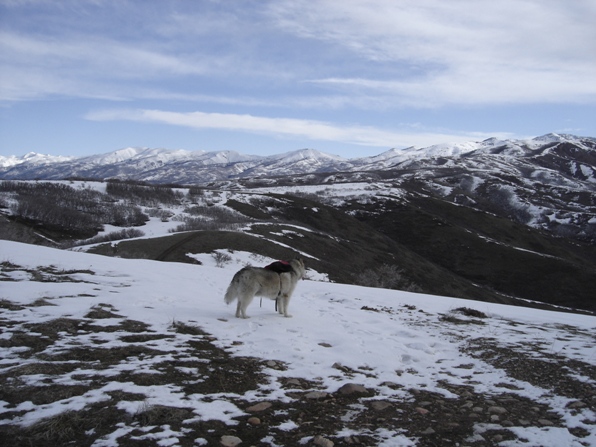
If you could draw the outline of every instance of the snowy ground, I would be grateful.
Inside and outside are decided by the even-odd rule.
[[[246,441],[249,417],[257,412],[260,419],[251,433],[259,433],[258,445],[313,444],[315,432],[339,445],[357,444],[359,438],[378,445],[429,445],[457,437],[463,445],[596,446],[596,318],[381,289],[374,289],[308,280],[300,282],[290,305],[291,319],[275,314],[273,301],[255,299],[248,311],[250,320],[234,319],[234,308],[225,306],[222,297],[232,275],[246,263],[265,265],[269,260],[244,253],[231,253],[232,262],[220,269],[210,255],[195,255],[204,265],[117,259],[0,241],[0,326],[0,378],[4,391],[0,397],[0,441],[20,430],[27,431],[53,418],[109,402],[125,416],[108,428],[85,430],[85,446],[129,446],[132,438],[153,445],[204,445],[228,433]],[[209,379],[202,361],[216,375],[217,361],[197,358],[189,347],[208,341],[237,359],[259,358],[259,383],[249,390],[229,392],[201,390],[200,383]],[[140,424],[138,415],[157,407],[189,411],[177,429],[171,424]],[[19,398],[18,387],[63,387],[71,392],[56,399]],[[79,356],[84,348],[118,351],[133,346],[140,351],[101,365],[91,356]],[[329,424],[307,422],[307,405],[339,412]],[[160,381],[169,363],[183,379],[173,384]],[[48,330],[50,322],[77,322],[79,330]],[[337,393],[346,384],[362,385],[356,396],[344,397]],[[384,413],[364,423],[358,423],[373,408]],[[271,409],[249,411],[251,404],[271,402]],[[63,368],[52,372],[32,367],[58,363]],[[531,402],[527,415],[518,413],[513,406]],[[205,333],[173,330],[176,326],[201,328]],[[32,348],[35,336],[45,343],[42,348]],[[461,412],[468,411],[473,417],[462,419]],[[132,331],[128,322],[141,322]],[[581,396],[568,388],[583,390]]]

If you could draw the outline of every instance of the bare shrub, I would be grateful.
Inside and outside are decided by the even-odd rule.
[[[76,245],[84,245],[100,243],[134,238],[143,236],[146,234],[144,232],[135,228],[126,228],[119,231],[113,232],[103,235],[99,235],[92,238],[81,241]]]
[[[216,252],[212,253],[212,255],[216,263],[216,267],[223,268],[224,266],[232,261],[232,256],[226,253],[224,253],[216,251]]]
[[[408,291],[417,292],[421,291],[420,287],[410,281],[404,274],[404,270],[395,265],[384,264],[374,269],[372,268],[362,271],[354,276],[354,282],[358,285],[369,287],[406,290]]]

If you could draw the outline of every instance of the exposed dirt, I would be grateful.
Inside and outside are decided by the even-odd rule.
[[[167,333],[153,332],[141,322],[126,320],[115,326],[94,324],[95,319],[118,317],[117,310],[107,305],[92,307],[84,320],[62,318],[27,326],[27,332],[17,331],[8,339],[0,340],[0,348],[17,351],[26,362],[16,359],[12,365],[4,364],[0,374],[0,400],[6,401],[0,433],[0,445],[88,446],[115,433],[121,425],[133,428],[114,439],[118,446],[159,445],[160,434],[168,430],[178,433],[179,446],[194,446],[199,438],[204,445],[220,445],[223,436],[233,436],[242,440],[242,445],[266,446],[319,445],[373,446],[381,442],[386,431],[401,433],[421,446],[493,446],[502,441],[519,439],[510,427],[565,427],[565,421],[547,405],[520,396],[507,383],[489,395],[475,393],[473,387],[440,383],[454,398],[422,389],[404,389],[399,383],[387,382],[383,386],[404,391],[404,399],[386,398],[374,391],[356,385],[331,392],[324,391],[318,382],[296,377],[270,378],[265,369],[285,370],[286,364],[272,360],[232,356],[214,344],[214,339],[197,327],[175,322]],[[531,354],[532,346],[506,347],[494,339],[479,339],[468,342],[466,352],[508,372],[511,376],[573,399],[576,410],[596,407],[596,368],[580,361],[571,362],[554,354],[549,358],[534,358]],[[78,411],[68,410],[30,426],[11,425],[10,420],[26,413],[16,407],[27,402],[40,407],[97,391],[114,382],[142,386],[170,386],[178,388],[186,395],[203,395],[203,402],[225,399],[246,413],[233,418],[234,424],[197,418],[193,408],[144,405],[145,394],[113,389],[108,399],[88,405]],[[245,397],[253,391],[266,388],[270,380],[279,380],[285,394],[285,399],[253,401]],[[96,335],[95,346],[72,346],[68,349],[51,349],[58,342],[65,343],[70,335],[83,332]],[[113,367],[138,358],[155,359],[152,371],[121,370],[117,373],[105,374]],[[157,360],[165,353],[150,346],[153,342],[184,337],[183,347],[166,360]],[[121,347],[103,347],[103,337],[116,331]],[[4,316],[1,325],[19,324],[6,318],[17,306],[3,301]],[[138,402],[139,408],[135,414],[125,411],[119,404],[125,401]],[[588,435],[584,427],[566,427],[579,439]],[[481,321],[485,315],[468,313],[462,308],[461,313]],[[338,373],[350,377],[351,371],[338,364]],[[460,365],[461,370],[470,369],[470,381],[474,376],[473,365]],[[581,381],[573,378],[577,373],[591,380]],[[596,427],[596,420],[583,422]],[[445,324],[465,324],[447,320]]]

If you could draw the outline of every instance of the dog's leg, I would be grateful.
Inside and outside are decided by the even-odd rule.
[[[255,296],[249,295],[244,295],[240,297],[239,297],[237,310],[236,313],[236,317],[241,318],[245,318],[243,319],[249,318],[246,314],[246,310],[252,301],[254,297]]]
[[[286,294],[284,294],[279,297],[280,306],[279,310],[280,314],[283,314],[283,316],[288,318],[293,316],[288,313],[288,307],[290,298],[291,297]]]
[[[237,307],[235,316],[237,317],[235,318],[246,318],[242,316],[242,301],[239,299],[237,303]]]

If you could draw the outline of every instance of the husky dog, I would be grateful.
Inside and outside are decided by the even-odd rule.
[[[246,267],[237,272],[234,276],[225,294],[225,301],[228,305],[238,298],[237,308],[235,316],[239,318],[248,318],[246,314],[246,309],[256,295],[273,299],[277,301],[279,313],[287,317],[292,317],[288,313],[288,307],[289,301],[298,281],[302,278],[305,272],[305,267],[302,259],[294,259],[288,262],[290,267],[289,271],[279,272],[266,268]]]

